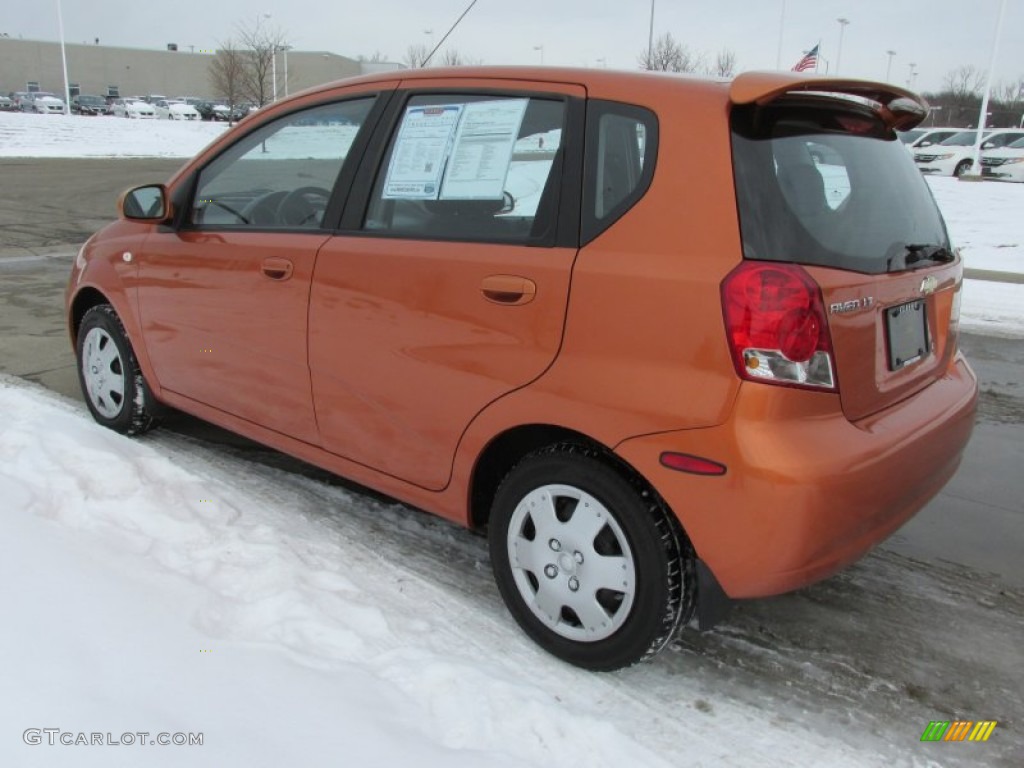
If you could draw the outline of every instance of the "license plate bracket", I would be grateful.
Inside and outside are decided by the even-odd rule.
[[[917,299],[885,310],[889,369],[895,372],[924,358],[929,350],[928,332],[924,299]]]

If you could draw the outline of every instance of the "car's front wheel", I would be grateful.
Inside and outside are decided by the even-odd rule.
[[[121,320],[109,303],[90,308],[84,315],[78,330],[77,343],[78,371],[81,388],[87,405],[95,420],[102,425],[126,435],[141,434],[155,425],[154,406]]]
[[[547,448],[525,457],[506,476],[495,495],[490,522],[490,550],[494,574],[506,605],[525,632],[550,653],[572,664],[595,670],[611,670],[633,664],[661,650],[691,610],[694,589],[692,549],[668,510],[647,487],[597,450],[566,444]]]

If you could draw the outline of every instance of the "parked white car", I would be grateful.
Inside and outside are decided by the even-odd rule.
[[[198,111],[191,105],[184,101],[172,100],[159,100],[152,106],[158,118],[165,119],[193,121],[200,121],[201,117]]]
[[[940,143],[924,149],[915,150],[914,158],[919,170],[924,174],[955,176],[959,177],[971,171],[974,146],[977,135],[976,129],[960,132]],[[985,151],[1000,148],[1024,137],[1024,129],[990,129],[984,135],[981,149]]]
[[[984,151],[981,158],[982,176],[987,179],[1017,182],[1024,182],[1024,138],[1020,138],[1000,149]]]
[[[116,99],[111,105],[111,113],[115,116],[136,119],[153,119],[157,116],[152,106],[143,101],[139,101],[130,99]]]
[[[928,147],[941,142],[964,130],[960,128],[919,128],[899,134],[901,141],[908,149],[912,154],[915,149]]]
[[[63,114],[65,111],[65,102],[50,92],[35,92],[32,98],[32,111],[42,114]]]

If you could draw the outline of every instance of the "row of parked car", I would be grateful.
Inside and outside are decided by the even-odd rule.
[[[954,176],[959,177],[972,172],[974,147],[977,140],[977,129],[942,128],[938,129],[915,129],[902,134],[901,139],[911,152],[920,171],[925,174]],[[980,163],[982,176],[989,179],[1018,182],[1024,182],[1024,128],[987,129],[982,138]]]
[[[221,102],[194,97],[167,98],[159,95],[118,98],[84,94],[72,98],[70,108],[71,113],[83,115],[111,115],[119,117],[139,119],[166,119],[190,121],[206,120],[227,122],[241,119],[252,109],[252,105],[236,105],[233,109]],[[7,96],[0,95],[0,109],[47,114],[63,114],[65,110],[65,101],[53,93],[41,91],[13,91]]]

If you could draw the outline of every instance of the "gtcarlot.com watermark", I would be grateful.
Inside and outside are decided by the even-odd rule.
[[[202,732],[194,733],[174,732],[176,733],[160,732],[156,733],[143,731],[114,734],[110,732],[90,732],[66,731],[59,728],[30,728],[23,731],[22,738],[25,744],[32,746],[42,745],[57,746],[203,746],[204,735]]]

